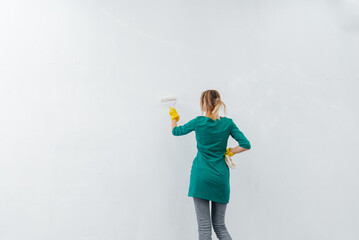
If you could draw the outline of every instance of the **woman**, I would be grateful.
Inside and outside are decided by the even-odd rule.
[[[202,112],[202,116],[198,116],[182,126],[176,126],[179,120],[179,116],[174,108],[170,108],[170,114],[172,122],[172,134],[176,136],[185,135],[195,130],[197,145],[197,154],[192,164],[188,196],[193,197],[198,225],[199,240],[204,240],[211,239],[212,230],[211,223],[218,238],[225,240],[232,239],[225,226],[225,215],[226,207],[229,201],[230,193],[229,169],[225,161],[225,153],[230,156],[247,150],[251,148],[250,143],[241,131],[237,127],[231,118],[223,117],[219,117],[218,113],[222,104],[226,115],[226,106],[221,100],[218,90],[207,90],[202,93],[200,100],[200,105]],[[226,149],[228,140],[230,135],[238,142],[239,146]],[[212,208],[212,219],[210,215],[209,204],[210,200]],[[207,113],[203,117],[203,112]]]

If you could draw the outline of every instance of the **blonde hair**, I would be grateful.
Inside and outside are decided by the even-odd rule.
[[[219,119],[219,111],[221,106],[223,106],[225,115],[226,115],[226,106],[221,100],[221,98],[219,92],[216,90],[206,90],[201,94],[200,101],[200,105],[202,113],[203,116],[203,112],[212,112],[212,113],[215,118],[215,119]]]

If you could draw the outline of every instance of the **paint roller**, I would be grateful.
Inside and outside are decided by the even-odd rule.
[[[179,121],[179,117],[175,109],[173,109],[173,107],[175,104],[177,100],[178,99],[174,96],[165,96],[160,98],[161,103],[174,102],[170,108],[170,114],[173,118],[173,114],[176,115],[177,115],[177,121]]]
[[[174,102],[172,106],[172,108],[175,104],[177,100],[178,99],[174,96],[164,96],[166,97],[161,97],[160,99],[161,103],[172,102]]]

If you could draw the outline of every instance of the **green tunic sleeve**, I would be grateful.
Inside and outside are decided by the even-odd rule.
[[[185,135],[195,130],[195,129],[197,125],[197,117],[196,117],[185,124],[181,126],[176,126],[172,129],[172,133],[174,136],[178,136]]]
[[[232,119],[232,125],[231,129],[230,134],[238,143],[240,147],[248,149],[252,148],[251,147],[250,142],[248,140],[244,135],[238,128]]]

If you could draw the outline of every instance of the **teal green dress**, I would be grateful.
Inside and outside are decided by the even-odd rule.
[[[242,148],[250,149],[251,147],[250,142],[238,128],[231,118],[224,117],[214,120],[205,116],[198,116],[181,126],[177,126],[173,128],[172,133],[175,136],[185,135],[195,130],[195,134],[197,142],[197,154],[193,161],[190,178],[190,184],[188,193],[188,197],[195,197],[221,203],[228,203],[230,196],[230,173],[229,168],[225,162],[225,154],[227,147],[228,138],[231,136],[235,139]]]

